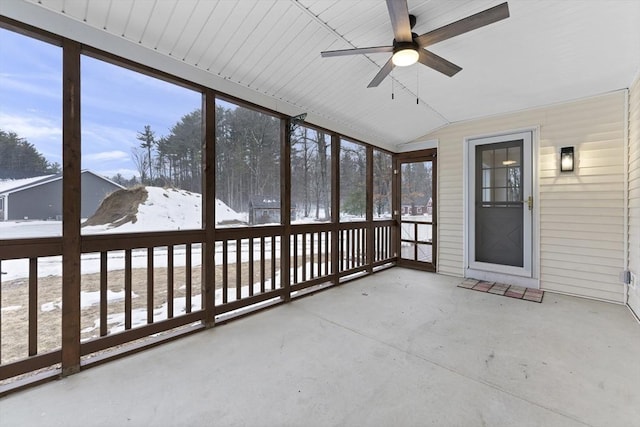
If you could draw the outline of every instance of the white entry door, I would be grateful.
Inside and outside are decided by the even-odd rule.
[[[500,281],[532,287],[537,287],[537,281],[533,280],[533,213],[534,207],[532,177],[532,132],[523,132],[514,134],[486,137],[468,140],[467,231],[467,267],[466,276],[484,280]]]

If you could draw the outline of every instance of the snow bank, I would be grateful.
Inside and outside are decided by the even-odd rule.
[[[137,212],[133,219],[116,226],[120,221],[99,225],[83,226],[83,234],[95,234],[109,232],[139,232],[196,229],[201,228],[202,206],[202,195],[179,189],[154,187],[145,187],[147,198],[138,205]],[[243,217],[216,198],[216,223],[241,223]]]

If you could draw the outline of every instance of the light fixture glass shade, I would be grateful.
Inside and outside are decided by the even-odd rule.
[[[416,63],[419,57],[419,53],[415,49],[411,48],[406,48],[398,50],[394,53],[392,57],[392,61],[395,66],[408,66]]]
[[[561,147],[560,164],[560,172],[570,172],[574,170],[574,147]]]

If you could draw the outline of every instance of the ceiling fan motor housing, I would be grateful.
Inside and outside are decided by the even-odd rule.
[[[392,60],[394,65],[399,66],[406,66],[411,65],[417,62],[419,57],[418,48],[419,50],[419,45],[413,40],[410,42],[398,42],[394,39],[393,46],[393,53]]]

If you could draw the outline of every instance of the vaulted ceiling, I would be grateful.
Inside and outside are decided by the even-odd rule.
[[[397,145],[421,139],[431,131],[455,122],[577,99],[628,87],[640,71],[640,1],[634,0],[509,0],[510,18],[430,46],[430,50],[463,68],[451,78],[419,64],[397,69],[375,89],[366,86],[390,57],[385,53],[321,59],[320,51],[392,44],[393,35],[385,0],[1,0],[0,14],[62,35],[290,115],[308,112],[307,121],[394,151]],[[413,32],[421,34],[499,4],[504,0],[408,0],[409,12],[418,18]]]

